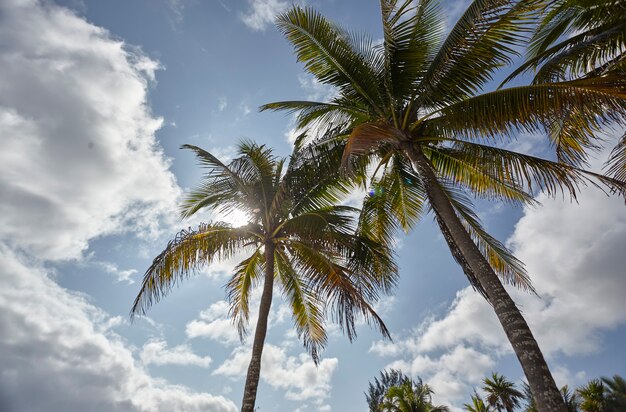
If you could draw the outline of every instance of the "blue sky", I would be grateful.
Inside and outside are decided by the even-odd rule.
[[[214,265],[186,281],[150,310],[148,317],[129,324],[128,313],[144,271],[174,233],[199,221],[179,222],[175,207],[182,193],[202,176],[191,155],[178,149],[184,143],[196,144],[228,160],[238,139],[251,138],[273,147],[281,156],[289,154],[294,121],[288,115],[257,112],[260,104],[283,99],[321,99],[333,92],[307,76],[287,43],[272,26],[272,16],[291,4],[283,0],[57,0],[6,0],[0,3],[0,259],[0,408],[4,411],[234,411],[240,402],[250,342],[240,343],[228,319],[223,286],[234,261]],[[332,324],[329,344],[317,369],[292,331],[289,312],[279,299],[274,301],[257,404],[261,411],[365,411],[364,390],[381,369],[392,365],[433,385],[438,401],[459,407],[486,374],[496,370],[519,382],[523,375],[493,314],[482,298],[467,287],[467,281],[452,260],[429,215],[409,235],[399,235],[397,246],[401,278],[395,295],[384,299],[378,307],[395,339],[387,343],[364,324],[352,345]],[[590,188],[581,193],[578,204],[539,196],[542,207],[524,210],[480,201],[477,208],[486,226],[526,263],[540,297],[512,291],[546,355],[559,385],[576,385],[601,375],[626,374],[623,349],[626,338],[625,260],[626,214],[622,201]],[[379,13],[376,1],[304,0],[347,27],[379,36]],[[521,136],[510,146],[529,153],[550,156],[541,136]],[[448,23],[463,11],[464,1],[443,1]],[[600,154],[591,166],[601,168]]]

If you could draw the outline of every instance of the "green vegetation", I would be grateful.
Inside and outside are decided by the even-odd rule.
[[[168,293],[174,286],[203,266],[244,253],[248,256],[238,264],[226,286],[231,315],[243,339],[250,316],[250,292],[263,281],[263,288],[241,410],[253,412],[273,291],[275,281],[291,306],[296,330],[317,363],[319,350],[328,342],[324,326],[326,314],[330,314],[352,340],[355,335],[355,316],[360,314],[376,325],[385,336],[389,336],[387,328],[372,308],[381,291],[388,292],[394,284],[397,272],[390,250],[383,245],[355,233],[354,214],[358,211],[350,207],[336,205],[340,196],[350,190],[350,184],[331,178],[323,160],[317,160],[308,150],[294,151],[287,165],[285,160],[277,158],[265,146],[244,142],[239,145],[238,157],[226,164],[198,147],[186,145],[185,148],[192,149],[207,172],[201,185],[187,195],[181,209],[183,218],[202,210],[223,213],[243,210],[249,218],[247,226],[235,227],[223,222],[213,222],[200,225],[196,230],[183,230],[170,242],[145,273],[141,289],[132,308],[132,314],[142,313]]]
[[[392,369],[381,373],[381,379],[375,378],[374,383],[370,383],[366,397],[369,412],[442,411],[449,411],[448,407],[441,405],[435,407],[432,403],[432,389],[420,379],[416,381],[399,371]],[[564,403],[568,412],[620,412],[626,410],[626,381],[617,374],[610,378],[593,379],[572,392],[566,384],[560,391]],[[491,376],[483,379],[482,396],[476,391],[471,397],[471,402],[464,404],[464,409],[469,412],[539,412],[527,383],[523,382],[521,392],[512,381],[495,372]]]

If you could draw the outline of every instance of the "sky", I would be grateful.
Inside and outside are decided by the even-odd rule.
[[[245,137],[270,146],[281,156],[289,155],[294,129],[292,116],[257,112],[260,104],[287,99],[322,99],[334,93],[305,73],[289,45],[273,26],[273,16],[291,6],[287,0],[4,0],[0,2],[0,334],[0,411],[237,411],[250,352],[249,338],[241,342],[230,320],[223,287],[236,260],[218,263],[185,280],[145,316],[131,324],[128,314],[146,268],[178,230],[212,218],[208,213],[191,222],[178,219],[177,205],[185,191],[199,182],[202,175],[191,154],[178,148],[185,143],[199,145],[225,160],[233,157],[236,143]],[[257,401],[258,411],[366,411],[364,391],[381,369],[395,367],[432,385],[436,402],[460,407],[485,376],[496,370],[519,384],[524,376],[490,307],[470,288],[428,215],[410,234],[399,234],[397,246],[400,280],[394,295],[386,297],[376,306],[393,335],[392,343],[362,323],[353,344],[331,323],[329,343],[317,368],[293,331],[289,309],[278,297],[273,303]],[[502,204],[477,202],[477,209],[486,227],[525,262],[539,296],[511,290],[548,360],[558,385],[575,386],[597,376],[626,375],[626,273],[626,212],[623,201],[591,187],[582,190],[577,202],[537,194],[541,207],[514,209]],[[341,25],[380,37],[378,2],[371,0],[302,0]],[[537,155],[550,156],[542,136],[521,135],[509,147]],[[443,0],[448,26],[467,6],[463,0]],[[601,152],[590,166],[599,170],[604,159]],[[236,215],[226,218],[238,224]]]

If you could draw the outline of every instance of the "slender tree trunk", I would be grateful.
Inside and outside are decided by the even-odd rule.
[[[253,412],[255,404],[261,366],[261,360],[267,329],[269,313],[271,308],[274,277],[274,253],[275,245],[268,241],[265,245],[265,272],[264,285],[259,308],[259,315],[255,331],[251,360],[248,368],[243,397],[241,412]]]
[[[406,150],[409,157],[422,178],[430,203],[453,254],[460,252],[463,266],[467,265],[484,290],[488,301],[492,306],[518,358],[526,376],[540,412],[566,412],[565,405],[541,351],[526,322],[516,305],[503,286],[497,275],[482,254],[464,227],[453,208],[446,194],[440,186],[430,163],[419,148],[411,147]]]

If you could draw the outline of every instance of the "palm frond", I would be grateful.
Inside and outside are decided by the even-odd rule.
[[[224,223],[201,224],[196,230],[188,229],[180,231],[177,235],[155,259],[144,275],[142,286],[134,302],[131,312],[131,319],[137,314],[145,314],[147,309],[166,295],[178,282],[196,272],[201,266],[205,266],[214,261],[224,260],[245,249],[259,240],[253,227],[244,227],[234,228]]]
[[[626,113],[626,76],[616,73],[605,76],[582,79],[569,82],[540,84],[504,89],[469,98],[440,110],[439,117],[430,118],[420,125],[419,133],[427,135],[467,138],[474,140],[501,140],[503,136],[511,136],[520,131],[531,133],[542,132],[553,124],[556,119],[560,119],[575,111],[577,123],[569,125],[596,131],[603,126],[614,123],[621,124]],[[565,140],[560,145],[565,145]]]
[[[294,46],[299,60],[305,63],[305,68],[322,83],[330,84],[338,88],[343,94],[365,102],[376,110],[380,115],[384,113],[381,108],[381,97],[376,86],[376,76],[366,57],[360,54],[353,48],[344,31],[326,20],[321,14],[310,8],[294,7],[277,18],[277,27]]]
[[[429,107],[438,107],[460,101],[480,90],[491,78],[495,70],[511,62],[511,57],[517,55],[515,48],[524,44],[531,33],[535,15],[542,5],[544,0],[475,0],[457,22],[434,58],[422,81],[424,92],[420,98],[421,105]]]
[[[470,199],[461,191],[455,188],[453,184],[447,184],[443,183],[442,187],[463,225],[472,238],[481,252],[495,272],[499,275],[503,283],[511,285],[533,293],[536,293],[534,288],[522,262],[516,258],[510,250],[498,240],[489,234],[482,226],[480,220],[473,210],[473,205]]]
[[[502,180],[514,182],[517,188],[527,187],[531,193],[535,187],[550,196],[568,193],[571,198],[575,200],[581,185],[589,184],[598,187],[603,186],[622,195],[626,195],[626,182],[611,177],[580,169],[572,166],[511,151],[505,149],[456,140],[455,145],[456,153],[451,149],[447,151],[448,155],[461,160],[467,164],[472,164],[475,168],[483,170],[487,174],[498,178]]]
[[[259,245],[251,255],[236,266],[233,274],[225,286],[228,301],[230,305],[229,313],[233,321],[236,326],[241,340],[244,338],[249,320],[249,315],[250,311],[249,304],[250,293],[252,289],[263,275],[265,262],[264,253]]]
[[[292,264],[292,257],[288,256],[286,252],[282,250],[278,250],[275,259],[278,276],[284,294],[289,301],[292,309],[294,323],[297,331],[298,337],[303,339],[304,346],[310,353],[315,363],[319,363],[319,354],[321,349],[327,344],[328,338],[324,327],[325,317],[325,302],[315,292],[311,287],[306,277],[300,276]]]
[[[624,134],[618,142],[612,151],[608,161],[606,162],[605,167],[607,171],[607,174],[620,181],[626,182],[626,134]]]
[[[364,287],[357,288],[353,282],[354,275],[346,267],[335,262],[326,255],[321,253],[314,247],[303,242],[291,239],[288,244],[289,253],[295,258],[293,263],[297,271],[302,273],[312,282],[311,286],[316,292],[327,304],[332,319],[336,321],[351,341],[356,337],[356,314],[362,315],[368,323],[372,321],[384,336],[390,338],[389,331],[382,320],[372,307],[372,302],[378,298],[378,291],[375,284],[360,285]]]

